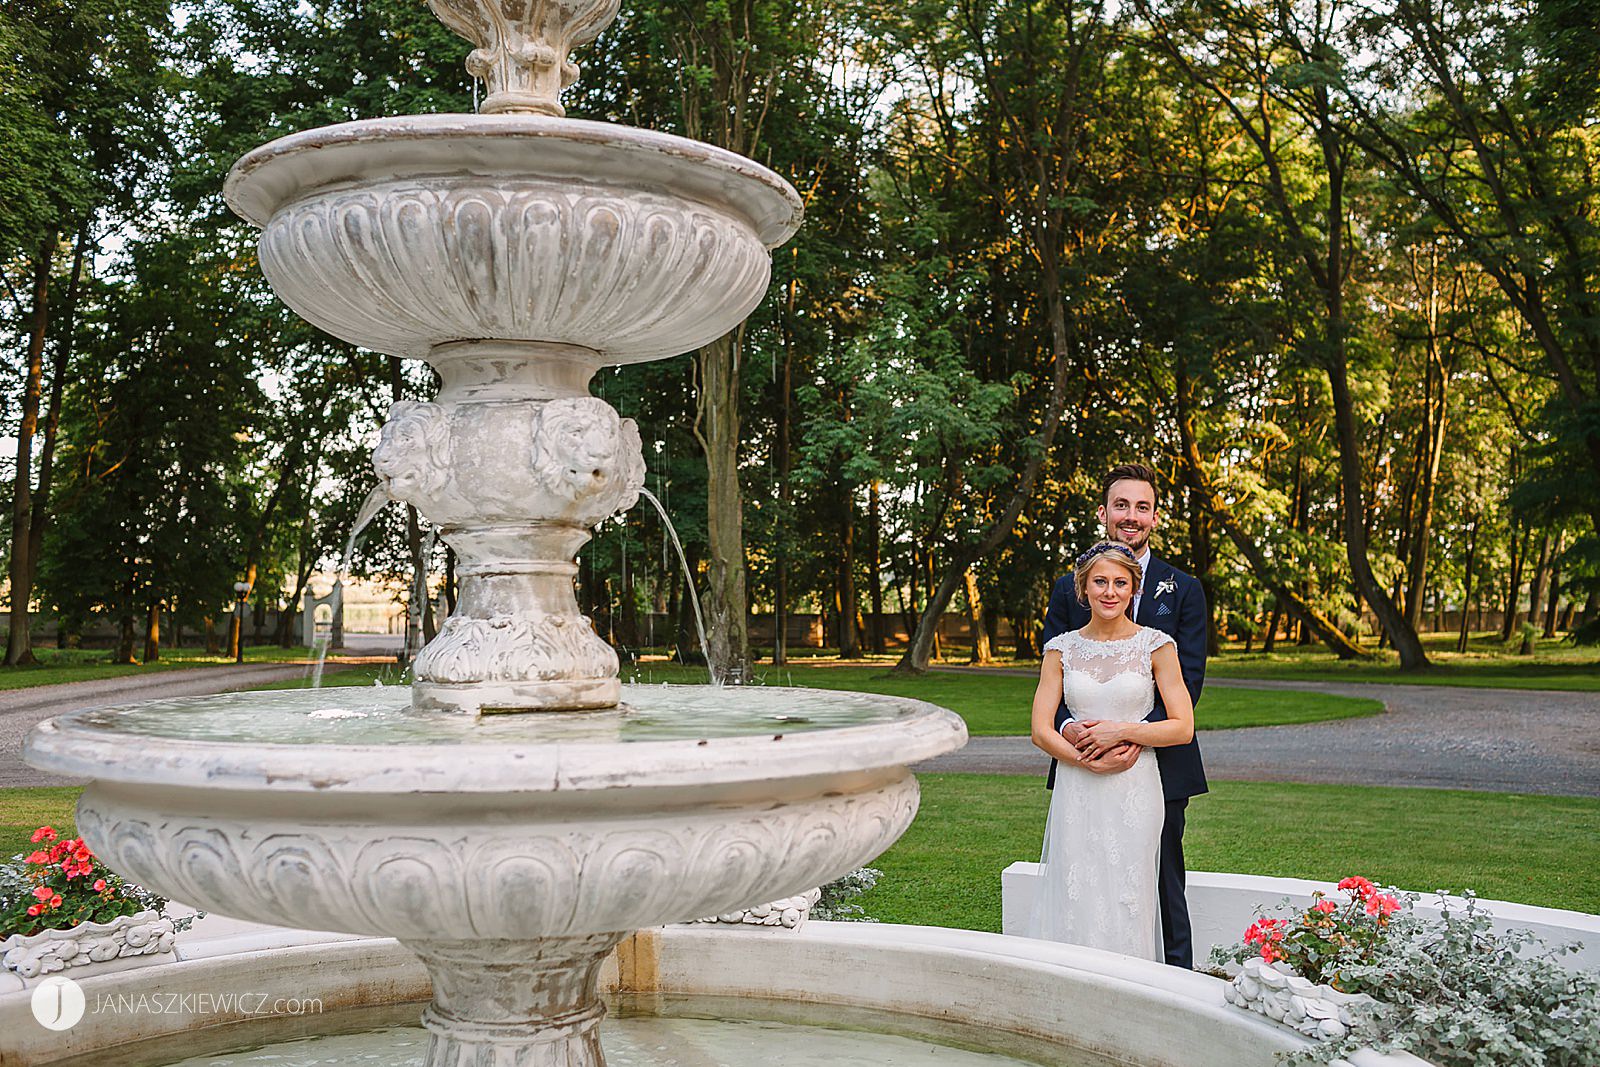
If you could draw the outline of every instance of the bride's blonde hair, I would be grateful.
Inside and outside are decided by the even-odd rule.
[[[1101,540],[1078,557],[1074,572],[1074,588],[1080,604],[1088,606],[1087,584],[1089,572],[1094,564],[1102,560],[1109,560],[1125,568],[1131,577],[1134,589],[1139,589],[1142,583],[1143,570],[1132,551],[1121,543]]]

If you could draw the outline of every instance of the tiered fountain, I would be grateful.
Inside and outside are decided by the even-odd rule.
[[[489,87],[482,114],[377,119],[317,129],[266,144],[237,163],[225,191],[234,210],[261,227],[260,265],[280,297],[327,333],[379,352],[429,361],[444,383],[433,402],[395,404],[373,459],[392,496],[418,506],[461,559],[459,607],[415,661],[416,685],[406,691],[244,695],[75,714],[39,726],[25,748],[33,766],[92,779],[79,804],[79,831],[109,865],[157,890],[215,913],[306,928],[394,936],[422,959],[432,978],[430,1065],[600,1065],[596,969],[630,931],[725,912],[807,890],[873,858],[909,825],[919,793],[906,765],[959,747],[966,733],[956,716],[920,702],[771,690],[666,690],[620,686],[617,659],[576,608],[573,559],[597,523],[637,500],[644,473],[638,429],[586,390],[598,367],[683,354],[728,332],[756,306],[769,284],[769,252],[799,226],[800,201],[787,182],[747,159],[675,136],[564,118],[557,92],[578,76],[567,51],[590,40],[617,14],[617,0],[432,0],[439,17],[476,45],[467,67]]]

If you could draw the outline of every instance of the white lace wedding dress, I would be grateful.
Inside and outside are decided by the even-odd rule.
[[[1126,772],[1102,775],[1064,764],[1058,768],[1045,831],[1038,890],[1028,936],[1098,948],[1158,961],[1163,959],[1157,884],[1158,853],[1165,810],[1157,760],[1148,751]],[[1152,652],[1173,638],[1143,626],[1134,636],[1118,641],[1094,641],[1073,630],[1049,641],[1044,648],[1061,652],[1065,702],[1078,720],[1100,719],[1132,722],[1144,719],[1154,706],[1155,688],[1151,664]]]

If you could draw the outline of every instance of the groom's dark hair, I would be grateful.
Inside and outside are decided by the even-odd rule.
[[[1150,485],[1159,506],[1159,490],[1156,473],[1152,468],[1138,463],[1118,464],[1110,469],[1103,478],[1101,484],[1101,497],[1103,503],[1109,503],[1109,493],[1112,486],[1118,481],[1127,480],[1143,481]]]

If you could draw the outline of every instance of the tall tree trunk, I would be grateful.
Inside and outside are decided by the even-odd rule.
[[[843,508],[836,586],[837,596],[839,646],[841,659],[858,659],[861,654],[860,635],[858,625],[858,595],[855,572],[855,523],[853,493],[849,486],[843,486],[841,492]]]
[[[147,608],[146,628],[143,651],[143,662],[147,664],[159,660],[160,650],[160,603],[152,602]]]
[[[1463,653],[1467,650],[1469,637],[1468,614],[1473,592],[1474,570],[1480,523],[1480,517],[1475,514],[1469,522],[1469,544],[1464,566],[1464,590],[1461,605],[1461,615],[1457,638],[1456,649],[1458,653]]]
[[[684,546],[687,563],[687,572],[679,583],[675,583],[674,602],[676,608],[674,622],[679,661],[685,663],[703,663],[707,658],[696,627],[690,583],[699,572],[701,561],[699,545],[694,542]]]
[[[1527,626],[1538,627],[1540,619],[1544,594],[1548,582],[1552,540],[1550,532],[1546,532],[1541,539],[1538,562],[1533,573],[1530,587],[1527,617]]]
[[[886,651],[882,575],[881,520],[879,486],[875,479],[869,486],[869,584],[873,620],[870,630],[870,648],[874,653],[882,654]]]
[[[1422,426],[1419,440],[1420,472],[1413,537],[1407,562],[1408,583],[1405,604],[1407,621],[1415,631],[1420,624],[1431,541],[1431,533],[1439,470],[1445,445],[1449,412],[1449,392],[1454,361],[1447,363],[1439,347],[1439,313],[1440,301],[1437,282],[1438,256],[1437,242],[1429,245],[1428,291],[1425,303],[1427,330],[1425,349],[1426,368]]]
[[[1013,631],[1014,657],[1020,661],[1040,658],[1033,634],[1033,619],[1029,617],[1009,617],[1008,619]]]
[[[964,574],[964,590],[972,644],[971,664],[985,664],[991,662],[993,658],[988,634],[983,624],[983,607],[977,581],[973,571],[970,567]]]
[[[743,536],[742,497],[738,468],[740,433],[739,390],[742,340],[738,329],[701,348],[697,356],[699,373],[694,432],[706,456],[708,476],[707,487],[708,594],[706,603],[708,652],[714,682],[721,684],[741,684],[749,678],[746,577]]]
[[[773,666],[784,666],[787,662],[789,609],[788,604],[788,576],[792,514],[791,444],[792,396],[792,317],[797,296],[797,280],[791,278],[780,323],[782,355],[774,446],[779,498],[778,519],[775,530],[774,573],[774,635]]]
[[[30,556],[33,497],[32,450],[38,423],[42,386],[42,358],[49,322],[49,286],[57,236],[52,233],[40,241],[33,260],[32,305],[28,327],[28,342],[23,387],[21,420],[18,427],[13,489],[12,547],[9,572],[10,588],[10,607],[6,665],[13,666],[34,663],[30,632],[31,580],[35,565]]]
[[[1517,522],[1513,528],[1511,563],[1504,601],[1504,608],[1499,638],[1501,642],[1509,641],[1517,626],[1522,576],[1529,543],[1530,529]]]
[[[89,222],[87,218],[80,226],[75,242],[73,260],[61,313],[57,319],[49,396],[45,409],[43,438],[41,443],[38,484],[32,498],[27,552],[28,570],[26,592],[30,600],[42,554],[44,537],[51,518],[54,464],[63,397],[75,338],[76,315],[86,254],[90,241]]]
[[[1175,396],[1181,453],[1195,491],[1194,497],[1213,518],[1246,559],[1258,581],[1288,610],[1299,619],[1341,659],[1361,658],[1367,655],[1292,586],[1278,577],[1275,567],[1265,552],[1233,517],[1227,504],[1211,483],[1199,451],[1194,425],[1193,384],[1181,359],[1175,372]]]
[[[638,646],[638,622],[637,601],[634,588],[637,578],[628,550],[627,527],[624,523],[620,529],[621,539],[620,562],[620,624],[619,637],[621,643],[631,649]]]
[[[1543,638],[1553,638],[1556,630],[1558,604],[1561,592],[1561,573],[1559,559],[1564,532],[1557,530],[1551,553],[1552,558],[1542,634]],[[1534,623],[1538,625],[1538,619],[1531,619]]]
[[[1190,505],[1190,560],[1192,572],[1200,581],[1207,606],[1207,654],[1213,657],[1220,653],[1220,639],[1217,618],[1219,600],[1212,575],[1213,551],[1211,524],[1209,516],[1205,511],[1194,506],[1195,490],[1191,484],[1188,494]]]
[[[1427,667],[1427,659],[1415,628],[1408,622],[1379,583],[1371,567],[1363,518],[1359,444],[1356,429],[1354,401],[1350,388],[1342,341],[1337,341],[1329,372],[1335,409],[1335,423],[1340,444],[1339,464],[1344,496],[1344,529],[1348,559],[1357,588],[1373,610],[1399,655],[1402,670],[1415,670]]]
[[[135,663],[134,654],[134,633],[133,610],[135,583],[131,574],[124,579],[122,590],[122,603],[120,607],[118,641],[111,660],[113,664],[123,665]]]
[[[1020,514],[1032,496],[1036,480],[1059,428],[1068,390],[1069,374],[1077,349],[1070,335],[1056,255],[1056,235],[1037,241],[1042,269],[1042,285],[1052,356],[1052,384],[1028,458],[1005,505],[975,543],[952,551],[942,576],[922,612],[908,648],[894,669],[895,673],[921,673],[927,669],[937,638],[938,622],[969,567],[979,559],[994,551],[1011,533]]]
[[[1533,569],[1533,581],[1528,587],[1528,625],[1539,626],[1539,612],[1544,606],[1544,589],[1550,578],[1550,535],[1548,530],[1539,540],[1539,563]]]

